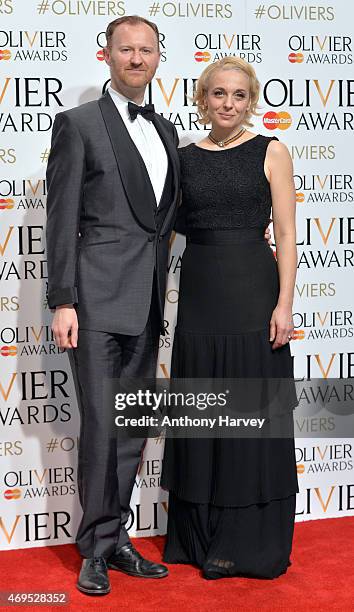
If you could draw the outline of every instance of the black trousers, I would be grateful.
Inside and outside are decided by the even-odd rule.
[[[78,485],[80,502],[83,512],[76,539],[80,554],[84,557],[102,556],[107,558],[117,549],[129,542],[129,537],[125,526],[131,514],[130,499],[145,440],[140,438],[117,439],[117,429],[114,423],[114,402],[103,402],[104,380],[121,377],[142,378],[155,378],[160,325],[157,302],[154,290],[148,321],[144,332],[138,336],[131,336],[79,329],[78,347],[68,351],[75,384],[81,420],[80,427],[78,466]]]

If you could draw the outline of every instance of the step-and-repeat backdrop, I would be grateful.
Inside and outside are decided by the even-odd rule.
[[[0,409],[1,428],[0,449],[0,548],[9,549],[73,542],[80,516],[76,479],[77,462],[78,412],[67,355],[56,348],[51,332],[51,315],[46,300],[47,273],[45,236],[46,170],[54,114],[99,97],[110,76],[103,57],[106,23],[122,15],[138,13],[156,22],[161,32],[161,63],[148,95],[160,113],[176,125],[182,146],[202,138],[208,129],[200,126],[190,97],[195,79],[210,62],[234,54],[252,63],[262,84],[261,107],[253,131],[276,136],[286,143],[293,159],[297,197],[298,266],[294,310],[296,339],[292,344],[296,377],[322,379],[325,396],[335,393],[332,380],[354,377],[353,312],[354,219],[352,157],[354,119],[353,40],[354,5],[338,0],[262,3],[257,0],[138,0],[0,0]],[[333,413],[297,415],[295,422],[300,492],[297,501],[297,521],[354,514],[353,432],[339,438]],[[165,533],[168,496],[160,487],[162,441],[150,440],[134,486],[131,534],[142,536]],[[183,237],[177,236],[172,244],[168,267],[169,277],[166,299],[166,336],[161,338],[158,377],[168,377],[177,305],[180,262],[184,246]]]

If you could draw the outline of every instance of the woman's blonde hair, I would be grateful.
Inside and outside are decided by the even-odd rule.
[[[257,115],[257,109],[260,92],[260,85],[253,67],[246,61],[238,57],[230,56],[217,61],[211,64],[203,71],[198,80],[194,92],[193,101],[197,104],[197,108],[199,116],[199,123],[205,125],[209,123],[208,110],[205,104],[205,97],[207,93],[210,78],[216,71],[223,70],[238,70],[243,72],[249,77],[250,87],[250,100],[249,109],[246,113],[244,121],[244,125],[250,127],[254,125],[250,122],[251,115]]]

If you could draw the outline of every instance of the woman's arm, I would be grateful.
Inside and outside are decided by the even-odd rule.
[[[287,343],[292,336],[293,328],[292,310],[297,262],[295,217],[296,207],[296,201],[292,161],[286,146],[278,141],[271,141],[268,146],[265,164],[269,179],[271,191],[274,229],[280,284],[280,291],[277,305],[273,312],[270,324],[270,340],[273,344],[273,349],[276,349]]]

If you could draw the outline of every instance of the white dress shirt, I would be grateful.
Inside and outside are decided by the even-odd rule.
[[[157,205],[159,205],[165,182],[168,165],[168,159],[165,148],[155,127],[151,121],[146,119],[139,113],[135,120],[131,120],[128,109],[128,99],[109,86],[108,91],[117,108],[126,127],[145,164],[153,189],[155,196]]]

